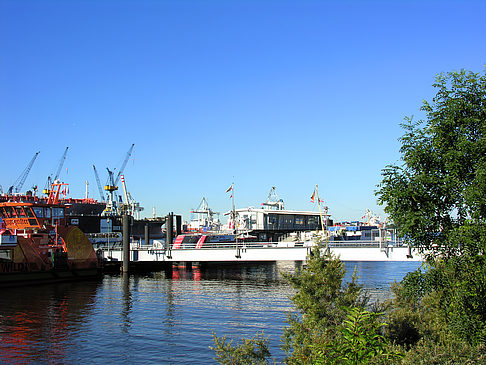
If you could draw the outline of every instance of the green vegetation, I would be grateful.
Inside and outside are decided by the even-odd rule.
[[[213,332],[213,336],[215,347],[209,347],[216,352],[216,360],[221,364],[231,365],[232,364],[247,364],[262,365],[267,363],[267,361],[270,357],[270,353],[268,347],[268,338],[265,338],[263,332],[256,334],[255,338],[242,340],[242,344],[233,346],[232,341],[227,342],[226,336],[218,337]]]
[[[421,250],[427,259],[428,269],[409,274],[397,289],[397,299],[389,316],[395,327],[394,336],[399,334],[398,327],[405,326],[416,332],[417,343],[424,349],[424,341],[436,341],[435,346],[447,346],[455,342],[476,348],[484,348],[486,337],[486,267],[485,263],[486,235],[486,76],[464,71],[438,75],[435,85],[437,93],[431,104],[425,101],[422,110],[426,112],[427,120],[418,122],[407,119],[401,149],[403,164],[387,166],[383,172],[383,179],[378,192],[379,201],[386,205],[385,210],[410,243]],[[413,346],[415,341],[404,341],[407,346]],[[404,342],[400,338],[394,337],[397,342]]]
[[[438,75],[435,85],[437,93],[432,103],[424,102],[422,109],[426,114],[426,120],[416,122],[408,117],[403,125],[405,133],[401,140],[402,164],[386,166],[377,194],[380,203],[385,205],[385,210],[409,244],[420,250],[426,258],[425,267],[409,274],[400,282],[393,285],[394,299],[375,310],[370,308],[354,277],[350,283],[343,284],[344,270],[342,262],[330,255],[322,255],[319,247],[315,248],[306,268],[285,277],[297,291],[292,299],[297,312],[289,314],[282,342],[286,355],[285,364],[486,364],[486,143],[486,74],[461,71]],[[265,364],[271,362],[266,339],[260,333],[256,339],[248,340],[236,347],[215,336],[217,360],[225,364]]]

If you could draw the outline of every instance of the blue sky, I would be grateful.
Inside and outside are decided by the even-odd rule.
[[[359,220],[368,207],[383,216],[383,207],[377,207],[374,192],[381,179],[381,168],[398,161],[403,117],[413,115],[419,119],[422,100],[432,100],[435,74],[464,68],[479,73],[486,63],[486,2],[482,1],[244,1],[172,1],[124,0],[46,1],[0,0],[0,115],[2,168],[0,183],[5,190],[16,180],[37,150],[41,152],[24,185],[23,191],[37,185],[42,189],[49,174],[54,173],[65,147],[70,147],[60,178],[69,184],[72,197],[83,197],[87,179],[91,197],[100,199],[92,167],[95,163],[104,185],[107,180],[106,168],[119,169],[132,142],[136,146],[124,172],[128,189],[151,216],[154,205],[159,216],[171,211],[189,220],[191,209],[196,208],[204,195],[215,211],[224,212],[232,207],[226,190],[234,180],[236,207],[260,206],[273,185],[289,209],[314,210],[310,197],[316,183],[335,220]]]

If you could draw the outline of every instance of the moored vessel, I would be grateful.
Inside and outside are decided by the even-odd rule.
[[[59,195],[62,187],[68,185],[63,183],[54,183],[47,201],[13,201],[0,203],[0,216],[2,223],[2,228],[0,232],[0,286],[4,286],[73,280],[88,278],[95,278],[101,274],[102,262],[95,252],[91,243],[83,232],[76,226],[70,225],[66,217],[66,206],[59,201]]]

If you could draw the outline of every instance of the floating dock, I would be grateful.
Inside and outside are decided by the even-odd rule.
[[[142,267],[146,269],[170,266],[171,264],[180,265],[226,263],[230,264],[287,261],[307,261],[311,252],[311,246],[297,245],[283,243],[277,244],[252,242],[244,244],[217,244],[200,248],[184,248],[170,249],[132,244],[130,248],[129,259],[131,267]],[[331,252],[343,261],[424,261],[417,251],[405,246],[381,246],[375,243],[358,243],[354,244],[346,243],[334,243],[328,247]],[[116,249],[103,249],[102,254],[107,265],[120,265],[123,261],[123,251],[120,247]]]

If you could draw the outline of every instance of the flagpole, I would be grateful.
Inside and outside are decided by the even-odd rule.
[[[317,197],[318,207],[319,205],[319,210],[321,221],[321,226],[323,232],[325,230],[324,225],[323,217],[322,216],[322,212],[320,204],[320,200],[318,190],[318,186],[316,183],[315,188],[315,189]]]
[[[232,200],[232,206],[233,214],[235,214],[235,210],[234,195],[234,181],[232,184],[232,192],[231,190],[232,196],[231,194]]]
[[[236,215],[234,199],[234,182],[233,182],[230,187],[225,191],[227,192],[231,192],[232,205],[231,218],[232,216],[233,226],[233,231],[235,235],[236,233]]]
[[[324,222],[321,208],[319,195],[318,190],[318,186],[316,183],[315,187],[316,195],[317,195],[317,199],[321,221],[321,226],[323,235],[324,237],[325,231]],[[326,239],[326,253],[330,252],[329,251],[328,245],[328,241]]]
[[[232,205],[233,225],[233,232],[235,236],[235,241],[236,251],[235,256],[237,259],[241,258],[240,248],[239,248],[237,231],[236,214],[234,199],[234,181],[231,186],[231,190],[232,196],[231,194],[232,201]]]

